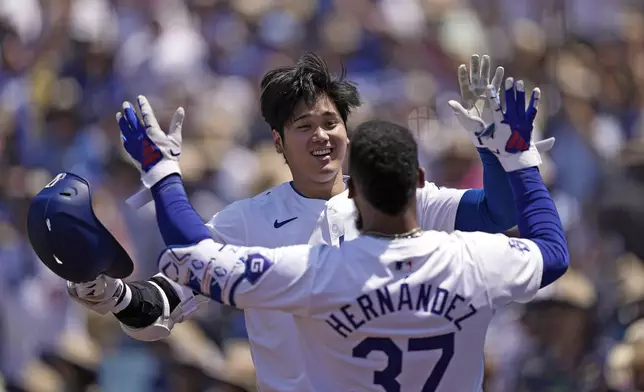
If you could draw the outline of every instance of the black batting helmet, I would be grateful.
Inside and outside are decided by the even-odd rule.
[[[89,184],[87,180],[72,173],[66,172],[59,174],[36,195],[30,204],[27,220],[28,237],[33,248],[43,263],[61,278],[77,283],[88,282],[103,274],[116,278],[125,278],[133,272],[133,262],[125,250],[97,218],[93,211]]]

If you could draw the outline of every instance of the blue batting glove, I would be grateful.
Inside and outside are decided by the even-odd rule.
[[[497,96],[494,111],[502,113],[503,117],[501,123],[510,127],[511,131],[511,135],[505,146],[505,151],[509,153],[518,153],[529,149],[532,137],[533,123],[537,113],[537,108],[540,97],[540,90],[537,88],[532,92],[529,106],[526,110],[525,89],[523,81],[517,81],[515,84],[512,78],[507,78],[505,85],[505,93],[506,109],[503,113]]]
[[[143,119],[139,119],[135,109],[128,101],[124,102],[122,106],[122,112],[117,113],[116,118],[121,132],[121,136],[125,150],[135,162],[141,173],[141,178],[144,185],[149,188],[168,175],[176,173],[181,174],[178,160],[181,152],[182,135],[181,134],[182,126],[185,115],[183,108],[178,108],[172,118],[168,134],[162,130],[146,97],[138,96],[137,101]]]

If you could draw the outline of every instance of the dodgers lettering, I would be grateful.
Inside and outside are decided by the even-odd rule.
[[[340,335],[346,338],[350,334],[364,325],[368,322],[387,314],[404,311],[410,311],[436,315],[444,318],[455,325],[459,331],[463,329],[463,323],[477,313],[477,309],[472,304],[467,304],[464,297],[456,293],[452,294],[446,289],[426,284],[421,284],[415,287],[414,293],[407,283],[401,283],[397,295],[392,295],[389,287],[384,287],[359,296],[354,302],[344,305],[330,315],[325,322]]]

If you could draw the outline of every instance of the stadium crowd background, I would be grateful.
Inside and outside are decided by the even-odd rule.
[[[210,304],[195,321],[178,326],[171,340],[150,344],[136,342],[122,334],[113,318],[91,316],[69,300],[63,282],[43,267],[32,252],[25,234],[25,211],[31,198],[54,174],[68,169],[91,180],[96,213],[136,259],[135,279],[152,276],[162,243],[151,206],[135,212],[124,204],[125,198],[139,189],[138,173],[124,156],[114,116],[123,101],[146,93],[164,126],[177,105],[187,109],[181,165],[192,201],[205,220],[230,202],[253,195],[290,177],[285,165],[272,148],[269,129],[258,112],[259,80],[266,70],[293,62],[305,49],[321,55],[336,72],[342,62],[363,95],[366,104],[350,119],[350,126],[374,116],[408,124],[418,134],[428,178],[440,185],[465,188],[482,186],[479,158],[446,104],[458,96],[456,69],[474,53],[491,55],[494,65],[504,65],[507,75],[526,79],[529,88],[538,84],[545,93],[538,116],[538,136],[558,138],[541,170],[554,194],[570,238],[572,270],[526,307],[508,307],[489,329],[486,381],[487,391],[644,391],[644,327],[638,321],[644,314],[644,188],[644,2],[634,0],[0,0],[0,368],[6,390],[53,391],[218,391],[253,390],[253,375],[241,313]]]

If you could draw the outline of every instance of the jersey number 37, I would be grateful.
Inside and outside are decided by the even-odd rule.
[[[401,392],[401,385],[396,379],[402,372],[403,352],[390,338],[371,337],[365,339],[353,348],[353,357],[358,358],[366,358],[372,351],[381,351],[387,356],[388,360],[387,367],[383,370],[374,372],[374,384],[382,386],[386,392]],[[424,392],[434,392],[437,388],[445,372],[454,353],[454,333],[422,338],[409,338],[408,343],[407,351],[411,352],[415,351],[438,350],[442,352],[440,357],[426,381],[421,391]]]

